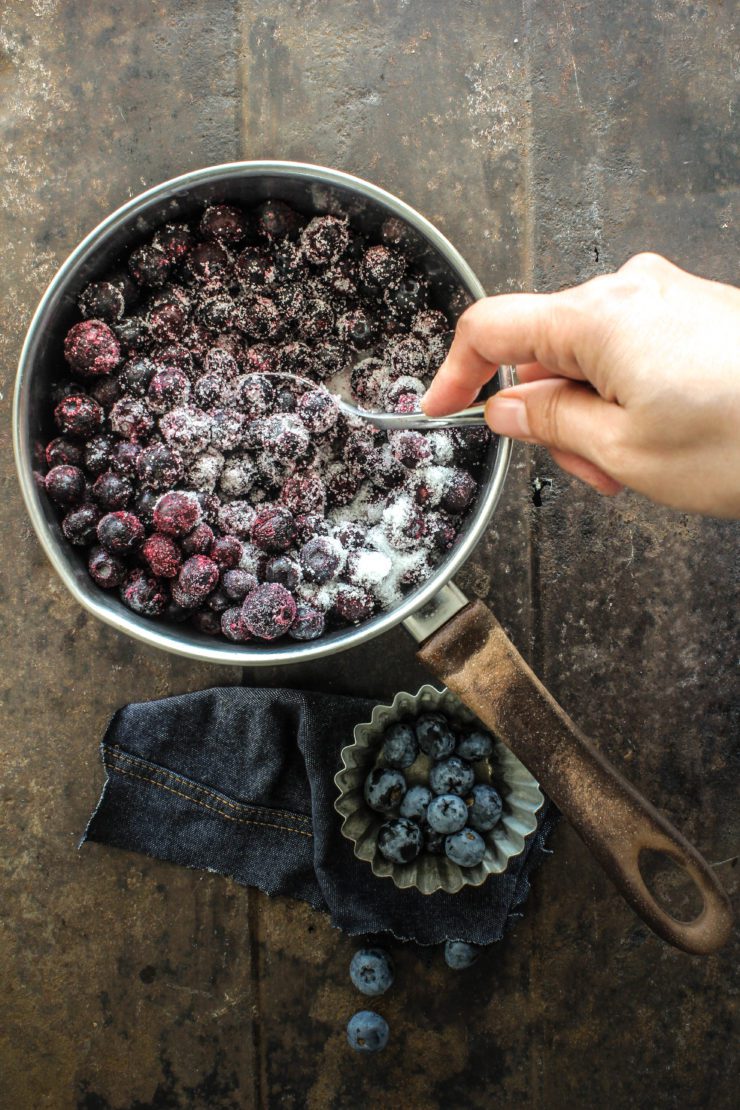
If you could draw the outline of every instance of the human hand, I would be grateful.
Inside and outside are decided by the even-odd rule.
[[[615,272],[558,293],[505,295],[483,299],[470,307],[459,320],[451,349],[421,403],[430,417],[467,407],[501,364],[516,364],[519,384],[501,391],[486,403],[486,420],[493,431],[547,447],[556,463],[605,494],[615,494],[625,484],[659,502],[684,510],[740,518],[740,289],[692,276],[656,254],[639,254]]]

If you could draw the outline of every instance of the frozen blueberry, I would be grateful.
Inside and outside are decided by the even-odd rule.
[[[445,853],[450,860],[462,867],[467,868],[474,867],[481,863],[485,855],[486,845],[480,834],[473,829],[466,827],[446,837],[445,843]]]
[[[405,793],[407,784],[404,776],[399,770],[375,767],[366,778],[364,786],[364,798],[369,807],[380,814],[389,815],[397,811]]]
[[[88,563],[88,570],[91,577],[100,587],[107,589],[119,586],[123,581],[127,572],[126,564],[118,557],[101,547],[96,545],[90,552]]]
[[[438,795],[454,794],[462,796],[470,791],[475,781],[474,771],[470,765],[455,755],[438,763],[431,769],[429,777],[429,785],[433,792]]]
[[[228,597],[235,601],[241,602],[248,593],[257,586],[258,582],[254,575],[240,568],[226,570],[222,577],[222,585]]]
[[[77,467],[66,465],[59,465],[52,468],[46,475],[44,481],[46,491],[50,498],[60,505],[65,506],[70,506],[82,501],[85,491],[85,480],[83,472]]]
[[[341,563],[341,553],[336,542],[327,537],[317,536],[304,545],[299,556],[301,566],[307,580],[321,585],[329,581],[339,570]]]
[[[117,368],[121,361],[121,349],[117,337],[108,325],[101,320],[87,319],[73,326],[67,334],[64,343],[64,355],[73,371],[84,377],[90,377],[109,374]]]
[[[291,638],[301,642],[314,640],[323,634],[325,627],[325,619],[324,614],[307,603],[299,602],[296,608],[296,617],[288,632]]]
[[[81,439],[87,440],[101,428],[104,420],[104,414],[100,405],[91,398],[83,394],[70,394],[58,403],[54,411],[54,417],[58,427],[63,432]]]
[[[262,640],[271,641],[279,638],[289,630],[296,617],[296,603],[291,593],[278,583],[264,583],[253,590],[246,596],[242,609],[243,622],[248,632]]]
[[[82,316],[87,319],[98,319],[111,324],[122,318],[125,308],[125,302],[123,293],[119,288],[109,281],[90,283],[79,297],[78,303]]]
[[[117,555],[126,554],[132,551],[142,543],[145,534],[143,525],[137,516],[129,512],[123,511],[117,511],[104,515],[97,525],[97,535],[99,543],[109,552]]]
[[[234,568],[239,565],[243,551],[243,544],[235,535],[224,535],[215,539],[208,554],[219,566],[222,570]]]
[[[392,986],[394,979],[394,971],[393,962],[385,951],[379,948],[367,948],[358,950],[353,956],[350,965],[349,971],[352,984],[362,993],[368,996],[378,996],[383,994]]]
[[[389,1035],[389,1028],[387,1022],[377,1013],[370,1011],[359,1011],[350,1018],[347,1027],[347,1038],[351,1047],[358,1052],[369,1053],[381,1051],[387,1046]]]
[[[456,470],[449,477],[445,485],[441,501],[442,507],[452,514],[458,514],[464,512],[470,504],[477,490],[477,481],[465,470]]]
[[[139,480],[143,486],[155,490],[168,490],[181,478],[183,468],[181,459],[178,455],[163,443],[156,443],[143,449],[136,459],[136,470]]]
[[[314,217],[302,231],[300,243],[303,256],[311,265],[322,267],[338,260],[346,249],[349,242],[349,233],[347,221],[330,215]]]
[[[502,814],[503,804],[500,794],[490,785],[481,783],[474,786],[467,800],[468,806],[468,823],[479,832],[488,832],[499,822]]]
[[[249,634],[244,625],[241,606],[233,606],[224,610],[221,614],[220,619],[222,632],[225,637],[232,642],[240,643],[249,640]]]
[[[112,511],[127,507],[133,495],[133,487],[128,478],[120,476],[112,470],[108,470],[98,476],[92,486],[92,496],[104,511]]]
[[[128,360],[123,366],[118,376],[122,391],[133,397],[143,397],[147,392],[149,385],[157,370],[157,365],[148,357],[136,357]]]
[[[291,546],[296,534],[295,522],[293,515],[288,509],[278,506],[268,506],[257,511],[251,529],[251,540],[258,547],[270,553],[281,553]]]
[[[55,438],[48,443],[45,450],[45,456],[46,462],[50,468],[60,465],[77,466],[82,466],[84,459],[84,451],[82,446],[65,437],[61,436]]]
[[[62,531],[66,539],[71,543],[77,546],[85,546],[96,541],[96,530],[101,514],[99,507],[91,503],[85,503],[71,509],[62,521]]]
[[[205,239],[214,240],[226,246],[233,246],[239,243],[245,238],[248,228],[247,219],[244,213],[234,206],[223,204],[217,204],[206,208],[200,220],[199,230]]]
[[[277,582],[284,586],[290,591],[294,591],[302,579],[302,572],[301,567],[297,560],[287,555],[276,555],[266,561],[264,573],[264,577],[267,582]]]
[[[410,766],[417,758],[419,747],[413,726],[398,721],[390,726],[385,730],[382,752],[386,766],[403,769]]]
[[[427,787],[420,785],[416,785],[411,787],[404,796],[400,806],[400,816],[419,822],[422,822],[426,814],[427,808],[432,800],[432,794]]]
[[[462,970],[471,966],[477,959],[480,954],[480,946],[474,945],[463,941],[447,940],[444,946],[444,959],[448,967],[454,970]]]
[[[389,861],[401,864],[413,861],[421,852],[423,844],[423,834],[419,825],[405,818],[400,817],[384,823],[379,830],[377,843],[379,852]]]
[[[216,563],[207,556],[203,555],[194,555],[187,559],[180,570],[178,577],[178,585],[181,591],[197,602],[203,600],[215,587],[219,578],[219,569]]]
[[[111,464],[111,459],[114,442],[110,436],[101,434],[92,437],[85,446],[84,457],[84,463],[86,471],[90,475],[97,476],[110,468]]]
[[[145,244],[133,251],[129,258],[128,265],[132,276],[139,285],[157,288],[165,284],[172,267],[172,261],[156,243]]]
[[[154,533],[145,540],[141,550],[141,555],[155,576],[165,578],[173,578],[178,575],[182,562],[182,557],[178,546],[170,536],[159,533]]]
[[[455,746],[455,738],[447,718],[440,714],[428,713],[418,717],[415,723],[415,731],[421,750],[427,754],[433,759],[438,760],[450,755],[453,751]]]
[[[120,596],[125,605],[140,615],[148,617],[160,617],[164,613],[167,603],[167,594],[157,579],[148,575],[144,570],[134,569],[127,577],[121,587]]]
[[[465,826],[468,814],[468,809],[462,798],[454,794],[441,794],[432,800],[426,812],[426,821],[433,830],[442,834],[450,834],[456,832]]]
[[[214,533],[211,527],[207,523],[203,522],[198,525],[182,539],[182,549],[186,555],[208,554],[214,541]]]
[[[195,494],[184,491],[172,491],[162,495],[155,505],[153,516],[153,521],[157,530],[171,536],[183,536],[190,532],[200,523],[202,516],[201,507]]]
[[[458,740],[455,753],[462,758],[472,762],[480,761],[489,757],[493,749],[493,740],[489,733],[478,730],[464,735]]]

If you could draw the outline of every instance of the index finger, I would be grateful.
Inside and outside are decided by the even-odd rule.
[[[422,409],[430,416],[438,416],[464,408],[474,400],[482,386],[494,376],[500,364],[539,363],[547,370],[556,370],[550,337],[554,334],[553,317],[557,307],[557,294],[510,294],[482,299],[467,309],[458,322],[453,342],[447,356],[422,400]]]

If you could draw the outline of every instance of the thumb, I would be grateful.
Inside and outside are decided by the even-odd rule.
[[[628,416],[619,405],[606,401],[589,386],[563,378],[545,378],[499,392],[486,403],[486,421],[494,432],[546,446],[560,452],[578,456],[589,461],[618,481],[620,476],[615,467],[614,444],[622,436]]]

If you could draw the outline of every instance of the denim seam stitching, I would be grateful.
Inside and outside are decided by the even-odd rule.
[[[168,768],[150,764],[146,761],[129,755],[119,749],[107,747],[105,753],[110,755],[113,761],[124,761],[134,765],[138,769],[145,769],[160,773],[172,779],[189,790],[198,791],[226,806],[233,809],[257,812],[262,808],[287,819],[310,824],[311,819],[305,815],[292,813],[271,807],[258,807],[232,801],[192,780],[187,779]]]
[[[134,778],[156,786],[196,805],[205,808],[223,818],[239,823],[272,828],[282,831],[292,832],[312,839],[314,833],[264,821],[259,821],[252,819],[240,817],[222,812],[214,807],[199,799],[194,798],[160,782],[155,779],[139,775],[120,767],[111,768],[124,776]]]

